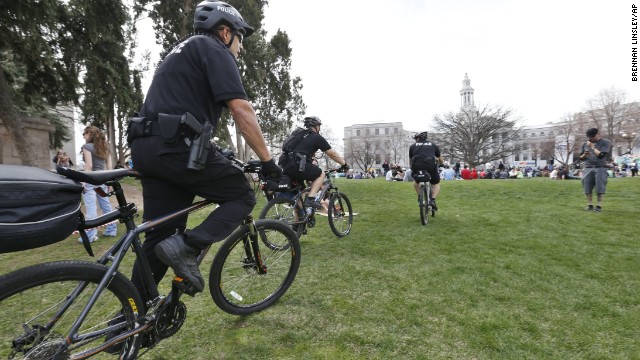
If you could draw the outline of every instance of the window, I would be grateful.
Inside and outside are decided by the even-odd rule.
[[[375,162],[376,164],[380,164],[381,162],[381,157],[379,153],[376,153],[375,156]]]
[[[545,134],[546,133],[542,132],[541,131],[540,136],[544,136]]]
[[[356,130],[356,136],[359,136],[357,137],[361,136],[360,130]]]
[[[389,135],[389,128],[385,128],[385,135]]]
[[[380,135],[379,130],[377,127],[375,130],[375,135]]]
[[[519,154],[515,154],[515,159],[513,160],[517,161],[520,161],[520,155]]]
[[[524,161],[528,161],[528,154],[523,154],[522,159]]]
[[[398,128],[394,128],[394,134],[396,134],[397,136],[398,132]]]
[[[366,131],[366,135],[370,135],[370,129],[367,128]]]

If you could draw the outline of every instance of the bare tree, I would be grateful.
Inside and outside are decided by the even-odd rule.
[[[392,155],[393,157],[393,164],[398,164],[400,160],[402,152],[408,152],[408,148],[406,136],[401,133],[397,133],[399,134],[394,134],[390,135],[385,143],[385,146]]]
[[[451,112],[446,114],[434,116],[435,129],[440,133],[438,146],[442,149],[446,149],[454,155],[473,167],[490,161],[502,159],[519,151],[521,146],[521,142],[515,141],[520,137],[521,127],[516,128],[517,120],[513,119],[513,110],[498,107],[485,106],[479,110],[462,110],[456,114]]]
[[[572,160],[577,148],[576,139],[579,138],[579,131],[582,127],[578,121],[578,115],[569,113],[568,112],[554,128],[555,140],[555,150],[553,156],[554,159],[563,164],[569,164]]]
[[[372,166],[375,159],[375,149],[379,148],[379,139],[375,139],[366,137],[351,139],[345,145],[345,154],[347,163],[350,163],[356,165],[363,171],[367,171]]]
[[[612,87],[600,91],[595,97],[588,100],[586,114],[588,121],[602,132],[604,136],[612,142],[612,148],[615,148],[616,143],[622,140],[621,135],[624,130],[625,124],[632,122],[630,118],[637,114],[637,111],[633,111],[633,108],[626,103],[626,92],[622,90]]]

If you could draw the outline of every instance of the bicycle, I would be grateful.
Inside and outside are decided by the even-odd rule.
[[[12,359],[85,359],[100,353],[118,354],[121,359],[135,359],[142,344],[150,349],[159,341],[175,334],[186,320],[187,308],[180,298],[185,288],[182,278],[174,277],[169,295],[160,295],[143,252],[139,234],[212,204],[207,200],[197,201],[187,208],[136,226],[134,220],[137,210],[135,204],[127,202],[119,181],[126,177],[139,175],[133,170],[123,169],[92,172],[88,173],[59,169],[59,173],[79,181],[111,186],[113,190],[105,195],[117,197],[118,206],[114,211],[85,222],[83,228],[95,227],[117,220],[125,224],[127,231],[110,249],[95,262],[70,260],[38,264],[0,276],[0,299],[3,309],[0,319],[0,357]],[[222,243],[212,262],[209,278],[209,290],[212,298],[218,307],[227,313],[241,315],[263,310],[276,302],[287,290],[296,276],[300,263],[300,247],[297,235],[285,224],[271,220],[255,220],[249,215],[243,223]],[[117,270],[131,247],[140,266],[147,302],[143,303],[143,298],[131,281]],[[245,163],[234,160],[234,164],[248,173],[260,172],[260,161]],[[198,258],[199,265],[209,249],[207,247]],[[265,247],[262,243],[278,246]]]
[[[418,174],[415,176],[422,181],[419,182],[420,188],[418,196],[418,200],[420,212],[420,217],[422,225],[427,225],[429,220],[429,211],[434,218],[436,209],[432,207],[431,200],[431,188],[430,177],[427,171],[422,170],[418,170]]]
[[[304,181],[295,179],[292,180],[293,188],[287,192],[283,192],[267,202],[259,216],[260,219],[273,219],[286,222],[296,233],[298,237],[306,233],[308,228],[314,228],[316,221],[314,208],[304,208],[303,203],[306,193],[307,195],[311,187],[305,187]],[[331,174],[337,172],[337,170],[325,170],[325,179],[319,195],[319,199],[328,200],[328,206],[327,213],[329,225],[333,233],[339,237],[343,237],[349,234],[353,223],[353,212],[351,203],[348,197],[335,186],[331,179]]]

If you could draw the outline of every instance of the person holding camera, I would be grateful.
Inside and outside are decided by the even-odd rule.
[[[252,210],[256,202],[255,196],[242,170],[217,151],[211,142],[223,109],[228,108],[243,137],[262,162],[262,172],[269,177],[279,179],[282,172],[270,155],[253,107],[248,101],[237,64],[237,58],[243,49],[242,40],[254,32],[236,9],[227,3],[215,1],[203,1],[196,6],[193,22],[195,33],[178,44],[163,58],[156,71],[138,117],[130,118],[128,135],[135,169],[141,174],[145,222],[189,206],[197,195],[220,205],[202,223],[186,231],[187,215],[168,226],[147,231],[143,248],[157,283],[171,266],[176,275],[185,280],[186,293],[192,295],[203,290],[204,284],[196,259],[203,249],[212,243],[225,239],[245,218]],[[138,267],[134,266],[134,282],[140,287]]]
[[[586,211],[591,211],[600,212],[602,209],[601,205],[606,191],[608,172],[609,155],[611,150],[611,143],[609,140],[602,138],[601,134],[597,128],[589,128],[586,133],[588,141],[582,144],[579,157],[583,164],[583,172],[582,183],[587,202]],[[592,195],[594,188],[597,194],[597,203],[594,209]]]

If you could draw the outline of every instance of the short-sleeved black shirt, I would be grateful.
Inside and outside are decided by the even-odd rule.
[[[308,155],[308,160],[311,161],[310,156],[316,153],[317,149],[325,152],[332,148],[331,147],[324,137],[317,133],[313,132],[309,132],[309,134],[296,145],[293,149],[294,152],[301,153]]]
[[[421,143],[415,143],[410,146],[409,153],[409,157],[410,159],[419,154],[420,154],[426,157],[430,157],[437,158],[441,156],[440,151],[436,144],[429,141],[426,141]]]
[[[221,41],[206,35],[195,35],[187,39],[172,49],[159,66],[154,77],[139,115],[152,119],[156,119],[158,113],[163,113],[179,115],[189,111],[202,123],[209,121],[216,127],[226,100],[235,99],[247,99],[236,62],[234,57]]]

